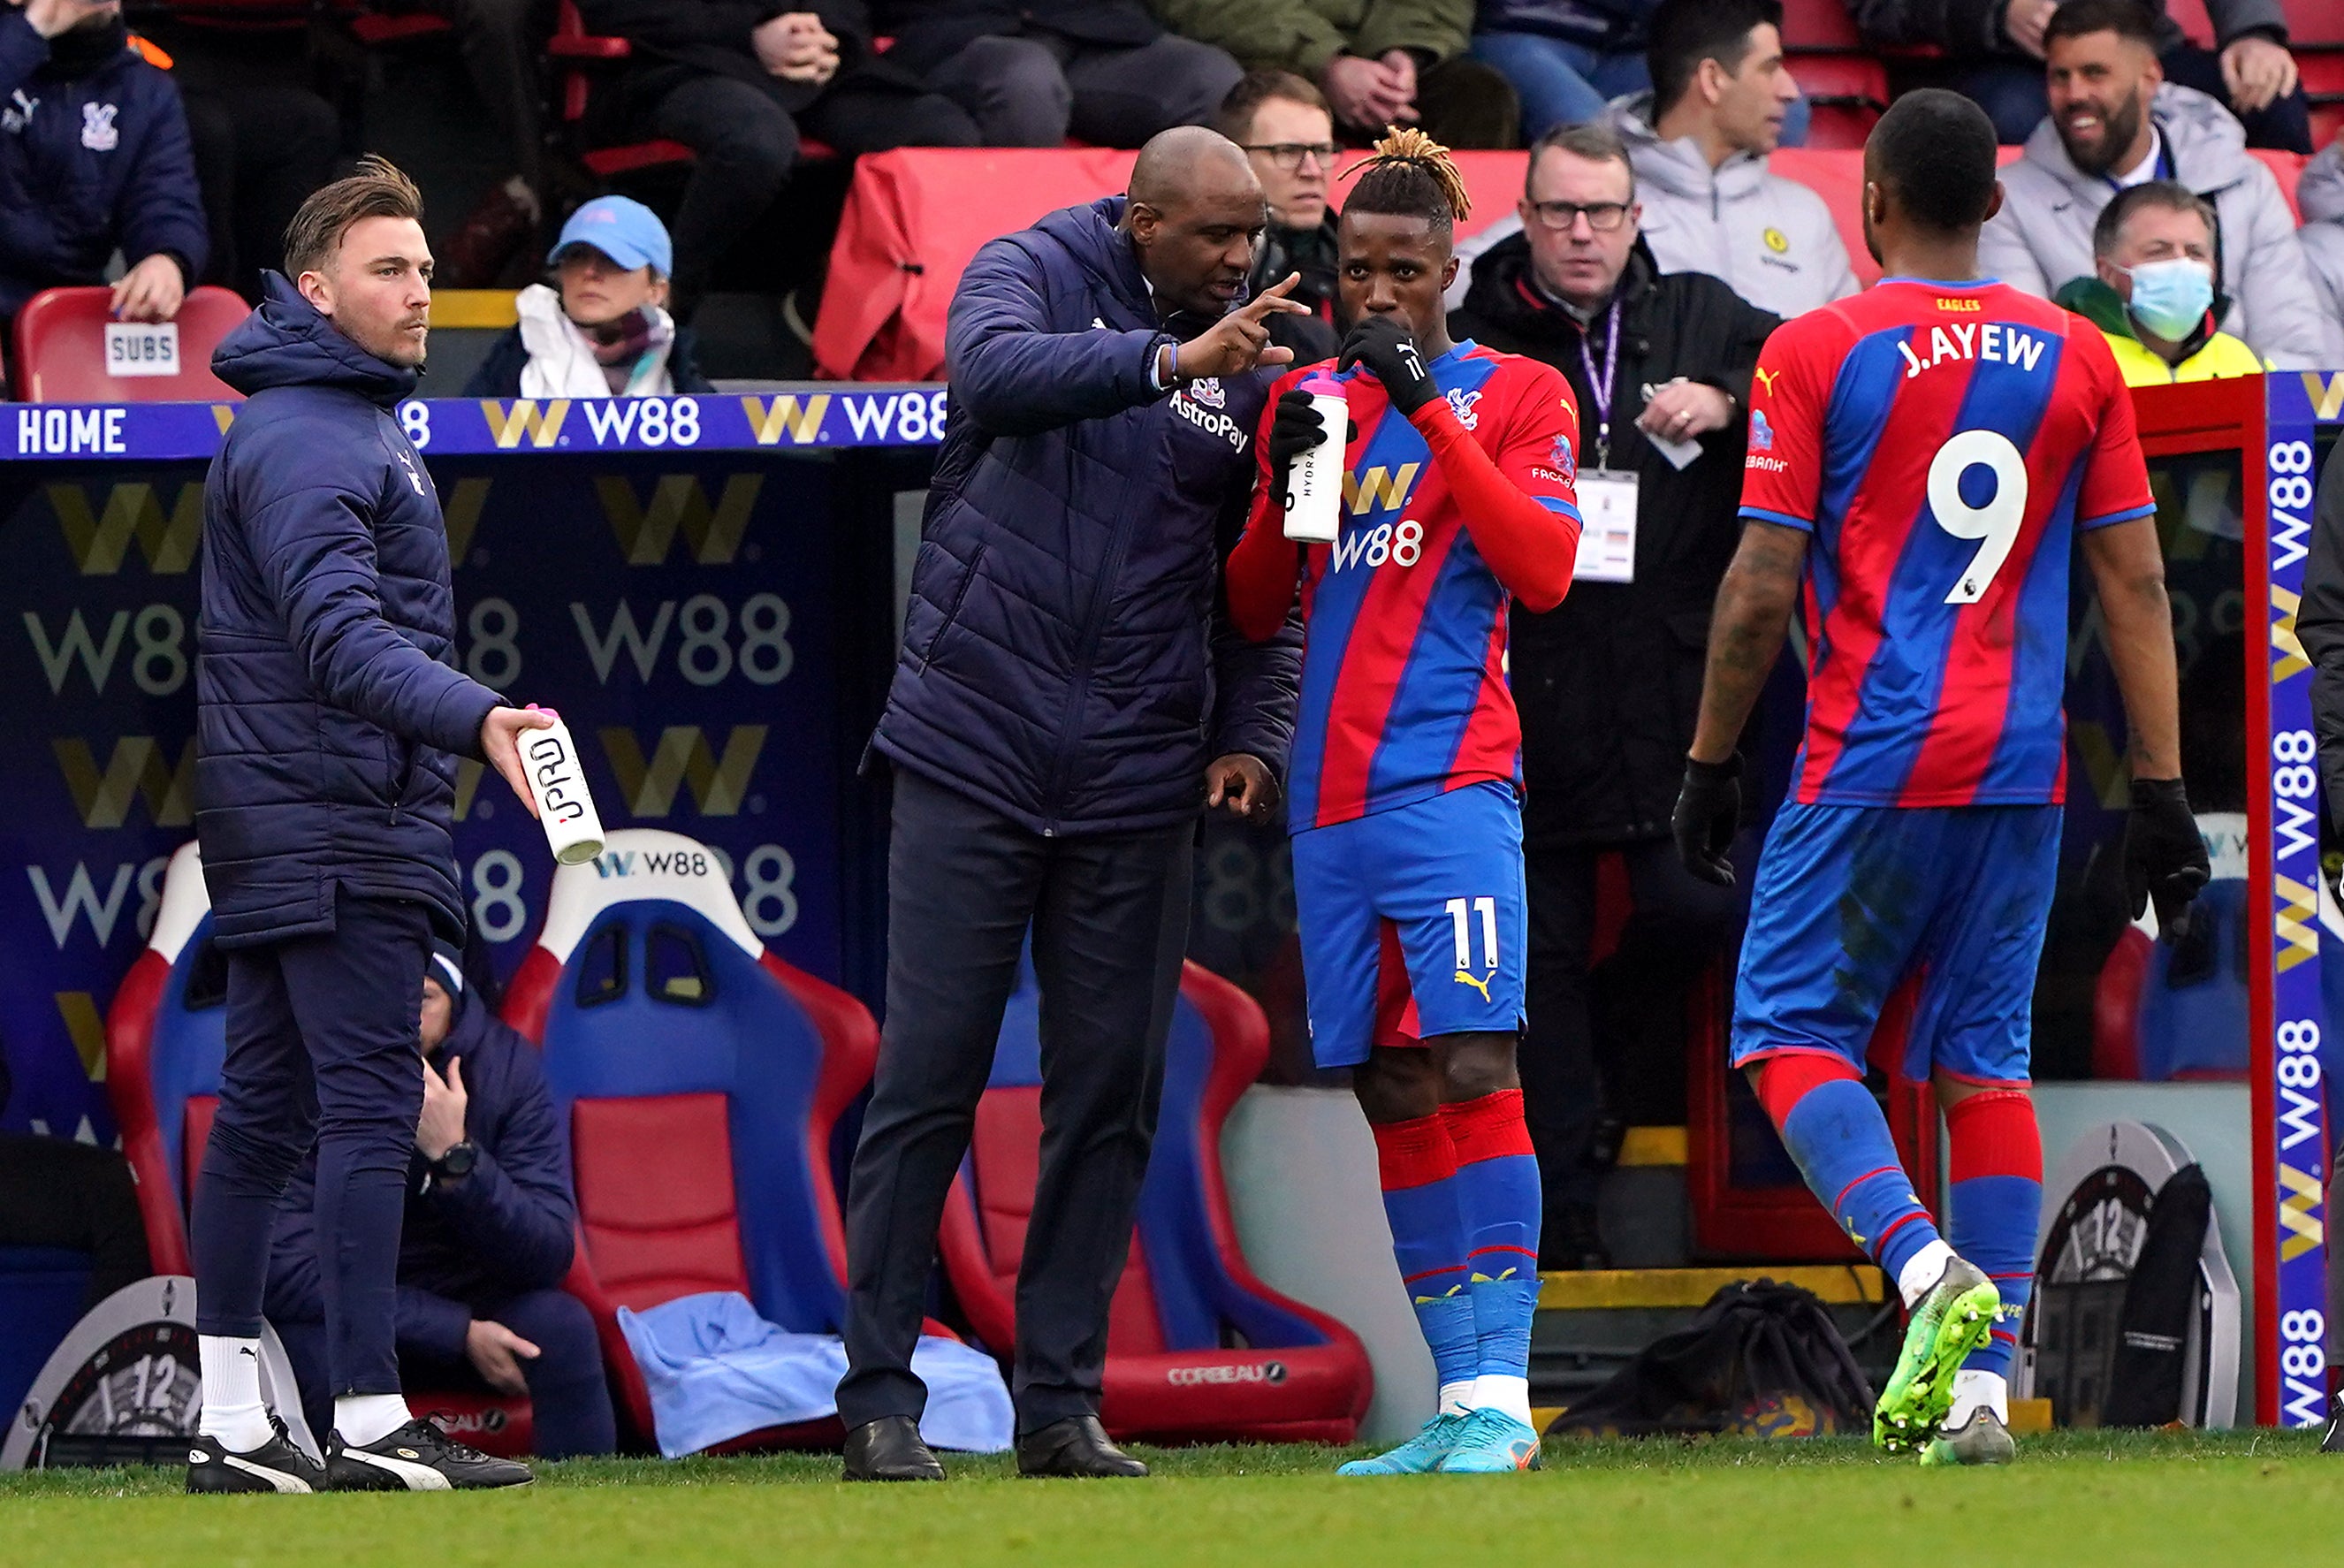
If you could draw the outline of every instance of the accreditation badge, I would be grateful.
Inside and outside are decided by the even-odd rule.
[[[1582,523],[1574,572],[1574,581],[1626,583],[1633,581],[1636,547],[1639,477],[1636,473],[1601,470],[1582,470],[1577,477],[1575,494]]]

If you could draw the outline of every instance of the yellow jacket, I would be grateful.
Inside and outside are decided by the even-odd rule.
[[[2193,354],[2174,367],[2128,334],[2102,330],[2128,387],[2200,381],[2258,374],[2276,367],[2258,358],[2244,341],[2225,333],[2215,333]]]

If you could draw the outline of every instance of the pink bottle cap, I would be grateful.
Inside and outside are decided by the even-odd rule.
[[[1299,389],[1313,396],[1324,395],[1340,397],[1345,396],[1345,389],[1326,368],[1322,367],[1308,373],[1299,384]]]

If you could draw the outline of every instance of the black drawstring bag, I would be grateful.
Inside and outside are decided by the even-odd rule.
[[[1870,1432],[1874,1396],[1826,1308],[1807,1290],[1762,1279],[1726,1286],[1714,1294],[1688,1326],[1654,1340],[1605,1383],[1554,1419],[1549,1435],[1593,1437],[1673,1434],[1737,1434],[1783,1438]]]

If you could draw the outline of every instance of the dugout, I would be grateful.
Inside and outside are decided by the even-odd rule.
[[[777,953],[876,1004],[884,956],[884,814],[854,770],[884,693],[944,390],[932,385],[830,385],[621,402],[414,400],[399,410],[439,483],[451,532],[462,660],[481,679],[563,710],[611,826],[673,826],[722,851],[751,922]],[[2038,1097],[2049,1168],[2083,1127],[2137,1118],[2177,1135],[2206,1168],[2246,1301],[2240,1417],[2306,1425],[2322,1415],[2326,1362],[2324,971],[2342,996],[2344,924],[2319,875],[2321,813],[2306,786],[2309,674],[2292,630],[2315,473],[2344,420],[2344,376],[2288,375],[2138,393],[2184,660],[2185,767],[2217,852],[2216,939],[2189,954],[2182,977],[2219,983],[2181,997],[2172,964],[2107,909],[2107,862],[2122,822],[2122,713],[2080,583],[2069,652],[2070,794],[2060,895],[2037,999]],[[204,467],[235,413],[231,403],[0,409],[0,696],[19,738],[0,795],[0,1030],[16,1086],[6,1125],[111,1142],[100,1021],[151,920],[167,856],[192,834],[194,566]],[[1638,1128],[1629,1165],[1675,1169],[1684,1263],[1842,1266],[1854,1256],[1784,1168],[1778,1147],[1722,1062],[1721,983],[1687,1014],[1684,1130]],[[1275,837],[1217,833],[1199,854],[1197,953],[1253,988],[1289,1045],[1300,1002],[1286,965],[1292,906]],[[457,835],[474,921],[507,975],[537,935],[551,869],[533,826],[466,765]],[[1231,1121],[1231,1188],[1252,1249],[1327,1220],[1278,1199],[1280,1158],[1327,1094],[1290,1082]],[[1883,1087],[1921,1164],[1935,1159],[1937,1120],[1923,1092]],[[1787,677],[1769,701],[1793,728],[1800,692]],[[1580,1304],[1569,1283],[1550,1288],[1551,1307]],[[1320,1234],[1300,1251],[1336,1270]]]

